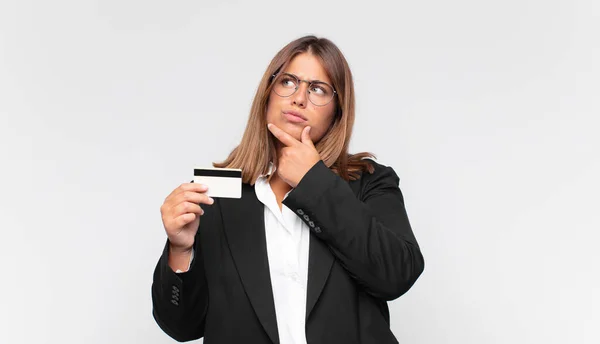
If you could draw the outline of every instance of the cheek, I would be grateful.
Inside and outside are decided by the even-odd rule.
[[[274,118],[278,112],[281,107],[277,100],[277,97],[270,96],[267,102],[266,112],[267,114],[267,118],[270,118],[268,117]]]
[[[335,114],[333,110],[326,110],[328,111],[323,111],[318,114],[320,115],[318,115],[320,119],[318,123],[318,136],[320,140],[328,131],[333,122]]]
[[[326,109],[320,109],[319,118],[321,119],[320,123],[323,128],[327,130],[333,121],[335,114],[335,109],[333,108],[330,108]]]

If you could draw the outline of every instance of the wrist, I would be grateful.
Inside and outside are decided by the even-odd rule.
[[[172,244],[170,244],[169,247],[170,253],[176,255],[188,255],[192,253],[193,249],[193,245],[186,247],[176,246]]]
[[[182,248],[170,245],[169,249],[168,264],[175,273],[179,273],[186,272],[190,269],[194,253],[193,247],[187,248]]]

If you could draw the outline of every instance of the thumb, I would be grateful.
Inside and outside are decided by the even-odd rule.
[[[302,143],[306,144],[312,147],[314,147],[314,145],[311,138],[310,137],[309,133],[311,128],[312,127],[308,126],[304,128],[304,129],[301,136]]]

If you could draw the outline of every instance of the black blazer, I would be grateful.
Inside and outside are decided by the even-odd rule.
[[[390,329],[387,301],[396,299],[410,289],[424,269],[424,260],[409,223],[399,185],[399,179],[393,169],[373,162],[375,173],[364,172],[359,180],[346,182],[319,160],[307,173],[283,203],[304,220],[311,230],[309,256],[306,314],[306,339],[309,344],[351,344],[355,343],[372,344],[398,343]],[[201,205],[205,211],[195,241],[195,257],[188,272],[177,274],[168,266],[168,239],[156,268],[152,285],[153,317],[162,330],[177,341],[187,341],[204,337],[204,344],[233,343],[279,344],[278,332],[266,248],[263,204],[257,199],[253,186],[243,183],[242,199],[216,199],[213,205]]]

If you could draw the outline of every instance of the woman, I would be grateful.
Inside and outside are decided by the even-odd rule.
[[[347,154],[354,118],[354,95],[352,75],[344,56],[330,40],[308,36],[289,43],[272,60],[259,85],[242,140],[225,161],[213,166],[243,169],[242,199],[212,199],[206,195],[207,186],[191,183],[182,184],[167,197],[160,210],[168,239],[155,270],[152,291],[154,319],[164,331],[179,342],[204,337],[205,344],[222,343],[398,343],[389,328],[389,313],[386,301],[396,299],[408,290],[423,271],[424,261],[408,220],[397,175],[392,168],[376,163],[368,153]]]

